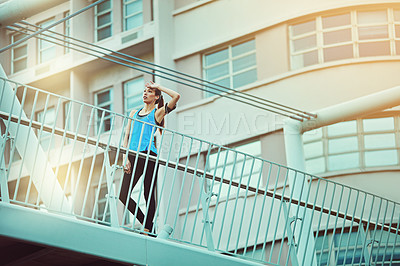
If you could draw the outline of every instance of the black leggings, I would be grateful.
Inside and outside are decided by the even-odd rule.
[[[146,221],[144,221],[145,216],[139,207],[138,209],[136,217],[142,224],[145,222],[145,228],[152,232],[153,228],[153,219],[155,214],[156,208],[156,189],[157,183],[158,165],[156,166],[154,162],[149,159],[147,163],[147,168],[145,172],[144,181],[144,196],[148,207],[148,211]],[[119,196],[120,201],[125,205],[128,198],[129,200],[128,209],[134,216],[137,204],[128,194],[130,192],[128,191],[132,192],[140,177],[142,176],[146,162],[146,159],[139,157],[137,162],[136,169],[134,167],[136,156],[130,154],[128,158],[131,163],[131,173],[129,174],[125,173],[123,178],[120,195]],[[134,169],[135,171],[131,189],[130,188],[133,171]],[[150,155],[156,156],[158,155],[150,150]],[[152,182],[154,171],[154,169],[156,172],[154,176],[154,181]],[[153,187],[151,193],[150,191],[152,184],[153,183]],[[142,153],[147,154],[147,151]],[[149,200],[150,193],[151,195]]]

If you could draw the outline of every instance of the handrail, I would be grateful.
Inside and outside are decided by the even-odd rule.
[[[216,176],[210,173],[205,172],[201,170],[196,170],[192,167],[185,166],[184,164],[177,164],[173,162],[170,162],[164,159],[158,159],[158,164],[172,168],[176,168],[181,171],[186,171],[191,174],[197,174],[205,177],[209,179],[224,183],[242,189],[247,189],[252,192],[274,198],[278,200],[283,200],[289,203],[322,212],[330,215],[337,216],[344,219],[358,223],[363,223],[364,225],[377,226],[377,228],[393,233],[400,234],[396,228],[391,227],[379,224],[372,223],[364,219],[349,216],[343,213],[342,213],[315,205],[299,200],[288,197],[281,194],[263,190],[251,186],[247,186],[243,184]],[[119,148],[122,153],[127,153],[131,155],[139,154],[139,157],[144,159],[148,157],[149,161],[157,162],[157,157],[150,155],[147,156],[143,153],[132,150],[128,150],[123,147],[119,147],[101,142],[100,141],[97,145],[104,149],[108,147],[109,151],[116,152]],[[38,122],[32,121],[32,128],[39,129],[42,127],[44,131],[51,133],[53,129],[49,126],[44,125]],[[96,145],[96,141],[94,138],[88,138],[88,140],[80,134],[77,134],[76,140],[83,142],[87,141],[88,144]],[[53,133],[62,137],[64,133],[64,130],[56,128]],[[0,118],[9,120],[10,116],[0,111]],[[29,125],[29,120],[20,119],[20,124],[27,126]],[[67,132],[66,137],[71,139],[75,139],[75,134]],[[11,114],[11,122],[18,122],[18,118]],[[398,203],[394,201],[388,200],[386,201],[398,204]],[[364,192],[372,195],[377,196],[368,192]],[[358,189],[352,188],[353,189],[359,191]],[[130,119],[134,120],[136,119],[130,118]]]

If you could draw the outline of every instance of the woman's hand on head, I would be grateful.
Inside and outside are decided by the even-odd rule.
[[[150,81],[146,83],[145,86],[146,88],[159,89],[160,87],[160,85],[156,83],[152,82],[154,81]]]

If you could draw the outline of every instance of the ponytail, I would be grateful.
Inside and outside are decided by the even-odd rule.
[[[156,100],[156,102],[158,105],[158,109],[163,108],[164,106],[164,100],[160,90],[156,89],[155,92],[156,95],[159,95],[159,99]],[[162,127],[164,127],[165,122],[164,119],[158,124]],[[162,134],[162,130],[163,129],[159,128],[160,134]]]
[[[164,100],[162,95],[161,94],[158,100],[158,109],[162,108],[164,105]]]

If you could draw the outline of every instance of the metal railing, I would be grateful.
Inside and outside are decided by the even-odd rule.
[[[357,189],[324,179],[256,157],[171,130],[164,128],[160,134],[155,126],[152,133],[157,137],[158,154],[154,156],[147,152],[123,148],[124,130],[130,120],[134,123],[142,123],[123,115],[2,78],[0,84],[1,152],[0,156],[1,168],[0,174],[1,200],[6,203],[16,204],[44,211],[56,212],[92,222],[142,233],[145,227],[136,220],[139,208],[143,209],[146,221],[149,206],[144,197],[143,176],[130,192],[138,207],[133,214],[119,200],[123,176],[123,168],[129,154],[137,156],[132,165],[134,172],[138,166],[138,158],[144,159],[146,169],[150,161],[159,166],[157,183],[154,172],[150,190],[157,190],[157,196],[153,231],[148,234],[156,235],[166,223],[173,229],[169,239],[252,260],[277,265],[305,265],[388,264],[400,261],[400,245],[399,228],[400,208],[398,203]],[[300,190],[291,188],[288,183],[300,185]]]

